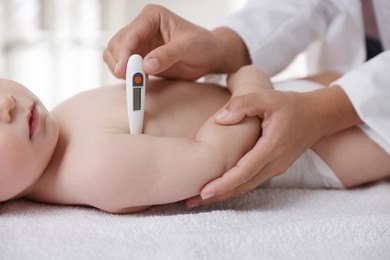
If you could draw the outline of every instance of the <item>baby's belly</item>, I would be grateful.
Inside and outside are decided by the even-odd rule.
[[[149,82],[145,103],[144,133],[157,136],[176,136],[193,137],[206,120],[212,116],[229,100],[230,94],[227,89],[219,86],[208,84],[202,84],[190,82],[176,81],[163,81],[159,80]]]

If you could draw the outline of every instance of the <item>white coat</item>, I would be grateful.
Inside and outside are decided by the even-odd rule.
[[[310,50],[309,63],[309,72],[338,71],[345,75],[333,83],[341,86],[348,96],[358,114],[365,124],[360,126],[364,132],[390,154],[390,0],[373,0],[374,10],[382,44],[385,51],[368,62],[364,63],[365,55],[364,28],[360,1],[356,0],[280,0],[276,1],[262,0],[249,0],[244,8],[221,22],[219,26],[226,26],[238,33],[246,44],[253,64],[259,67],[269,74],[273,75],[285,68],[294,58],[299,53],[314,45],[316,49],[315,56]]]

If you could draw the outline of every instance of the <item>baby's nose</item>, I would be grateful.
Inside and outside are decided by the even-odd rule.
[[[13,95],[0,95],[0,121],[6,122],[7,123],[11,121],[11,112],[15,107],[15,99],[11,96]]]

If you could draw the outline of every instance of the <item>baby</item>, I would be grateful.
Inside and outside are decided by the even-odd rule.
[[[239,159],[252,148],[260,136],[260,121],[257,117],[245,119],[241,124],[230,126],[220,126],[214,122],[214,115],[232,97],[256,91],[260,88],[271,88],[272,84],[262,72],[251,66],[247,66],[230,76],[227,89],[217,85],[165,80],[149,80],[147,89],[143,135],[129,135],[125,90],[124,85],[99,88],[76,95],[49,112],[34,95],[18,83],[4,79],[0,79],[0,201],[22,198],[48,203],[92,206],[108,212],[127,213],[138,211],[154,205],[179,201],[197,195],[205,184],[221,175],[236,164]],[[389,155],[371,141],[356,127],[322,139],[310,150],[299,158],[285,174],[272,179],[268,185],[279,187],[289,183],[294,186],[341,188],[348,187],[383,178],[390,173]],[[311,80],[326,84],[330,81],[325,77],[318,77]],[[366,150],[364,154],[355,152],[357,148]],[[302,81],[299,85],[310,85],[309,81]],[[312,178],[305,175],[321,176]],[[312,82],[316,87],[321,85]],[[356,155],[351,157],[350,152]]]

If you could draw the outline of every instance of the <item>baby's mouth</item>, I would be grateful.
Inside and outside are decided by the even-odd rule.
[[[34,105],[31,110],[29,120],[29,138],[31,139],[39,125],[40,120],[38,111],[36,109]]]

